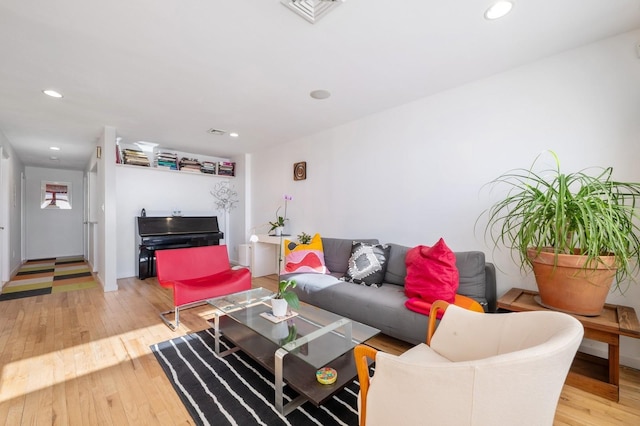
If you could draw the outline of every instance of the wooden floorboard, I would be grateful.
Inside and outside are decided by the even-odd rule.
[[[192,421],[150,350],[150,345],[205,328],[214,311],[205,306],[185,310],[181,315],[181,327],[175,332],[169,331],[157,314],[171,305],[171,293],[160,287],[152,277],[144,281],[129,277],[118,281],[119,291],[105,293],[99,288],[25,298],[0,302],[0,425],[192,425]],[[564,387],[556,414],[554,425],[640,425],[640,371],[622,367],[620,376],[621,388],[619,404],[568,386]],[[410,346],[386,336],[373,338],[372,345],[387,352],[401,353]],[[254,285],[274,289],[276,284],[274,277],[254,279]]]

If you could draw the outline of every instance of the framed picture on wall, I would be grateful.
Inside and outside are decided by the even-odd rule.
[[[297,181],[306,179],[306,162],[304,161],[300,162],[294,163],[293,174],[293,179]]]
[[[72,186],[70,182],[64,182],[42,181],[41,186],[41,209],[71,209],[72,205],[71,192]]]

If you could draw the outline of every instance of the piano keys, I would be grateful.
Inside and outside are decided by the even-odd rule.
[[[224,234],[219,230],[217,216],[201,216],[183,217],[179,216],[161,217],[148,217],[137,217],[137,234],[136,238],[138,246],[138,278],[142,280],[148,277],[156,276],[155,259],[155,251],[164,249],[219,245],[220,239],[224,238]]]

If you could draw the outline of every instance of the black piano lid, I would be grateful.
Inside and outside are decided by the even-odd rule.
[[[217,216],[189,216],[185,217],[177,216],[172,216],[168,217],[137,217],[138,232],[141,237],[159,235],[176,235],[198,233],[216,233],[220,232],[218,224]]]

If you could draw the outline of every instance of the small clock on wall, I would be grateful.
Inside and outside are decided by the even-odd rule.
[[[306,178],[306,162],[296,162],[298,163],[294,163],[293,173],[293,177],[295,181],[301,180],[305,180]]]

